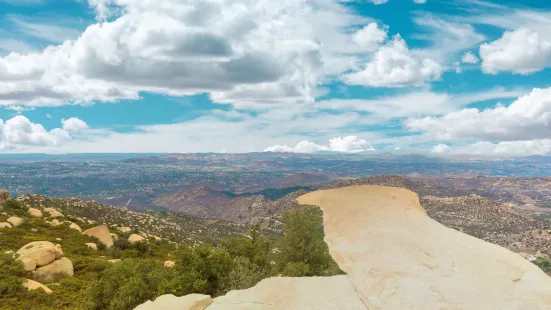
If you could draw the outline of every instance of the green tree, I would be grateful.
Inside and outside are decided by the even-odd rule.
[[[87,293],[90,297],[89,309],[108,309],[117,310],[132,309],[142,303],[165,293],[166,282],[171,284],[176,277],[172,269],[163,267],[159,261],[148,259],[128,259],[123,262],[118,263],[106,269],[98,280],[94,281],[90,286]]]
[[[321,213],[319,209],[314,207],[303,207],[291,212],[285,213],[283,217],[283,224],[284,236],[282,244],[282,267],[284,275],[293,276],[311,276],[336,274],[341,273],[329,254],[327,244],[323,241],[324,236]]]

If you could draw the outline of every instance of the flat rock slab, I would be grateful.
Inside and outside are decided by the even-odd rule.
[[[196,294],[192,294],[181,297],[177,297],[171,294],[166,294],[168,295],[163,295],[155,299],[155,301],[149,301],[135,308],[135,310],[161,310],[159,309],[168,310],[202,310],[212,303],[212,298],[207,295]]]
[[[244,290],[238,290],[232,291],[223,296],[214,299],[213,303],[206,309],[211,310],[269,310],[292,309],[332,309],[365,310],[365,306],[358,297],[352,285],[347,277],[343,276],[323,277],[305,277],[301,278],[279,277],[264,279],[252,288]]]
[[[355,186],[338,189],[313,192],[297,198],[300,204],[320,206],[324,213],[325,240],[329,246],[331,255],[353,284],[368,309],[551,309],[551,278],[536,266],[515,253],[498,246],[445,227],[427,216],[425,210],[420,206],[417,194],[405,189],[377,186]]]

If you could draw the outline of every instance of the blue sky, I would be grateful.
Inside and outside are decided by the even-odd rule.
[[[237,152],[268,151],[305,152],[378,152],[491,155],[500,156],[551,155],[551,69],[551,5],[542,0],[488,2],[477,0],[297,0],[293,1],[247,0],[169,0],[156,2],[141,0],[0,0],[0,152],[14,153],[137,152]]]

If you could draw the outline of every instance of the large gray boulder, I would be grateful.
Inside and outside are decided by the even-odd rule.
[[[45,208],[44,211],[50,214],[48,215],[55,218],[60,217],[64,217],[64,215],[56,209],[54,208]]]
[[[22,284],[23,287],[28,288],[26,289],[30,291],[33,290],[41,289],[48,294],[52,294],[52,290],[40,283],[29,279],[25,279],[25,280]]]
[[[54,275],[61,274],[68,276],[74,276],[74,270],[72,262],[66,257],[62,257],[45,266],[39,267],[33,272],[35,276],[46,281],[51,281]]]
[[[107,249],[113,246],[113,240],[107,225],[101,225],[89,229],[82,232],[84,234],[92,237],[96,237],[101,242],[106,245]]]
[[[62,250],[60,246],[57,246],[50,242],[46,241],[36,241],[27,244],[18,250],[15,254],[15,258],[18,260],[28,259],[26,264],[30,264],[28,260],[33,260],[37,267],[45,266],[51,263],[55,260],[60,258],[64,255]]]
[[[14,216],[13,216],[7,219],[8,224],[9,223],[14,227],[20,226],[25,221],[22,218]]]
[[[129,236],[128,241],[131,244],[138,243],[136,242],[141,242],[145,241],[145,238],[140,235],[136,234],[133,234]]]
[[[34,208],[29,208],[28,210],[28,214],[32,217],[41,218],[43,215],[42,211],[38,209]]]

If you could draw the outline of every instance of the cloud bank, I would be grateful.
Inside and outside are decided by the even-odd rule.
[[[347,153],[356,153],[376,150],[367,141],[355,136],[349,136],[345,137],[336,137],[329,140],[329,146],[319,145],[309,141],[305,140],[298,142],[293,148],[286,145],[276,145],[266,148],[263,152],[281,152],[304,153],[314,153],[323,151]]]

